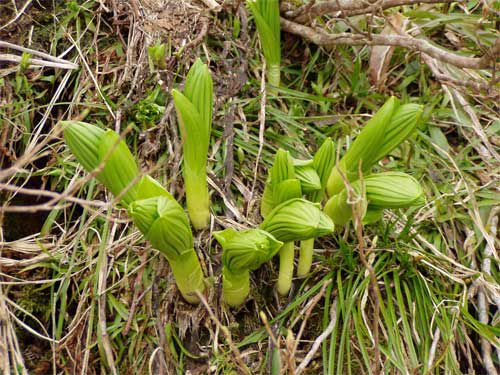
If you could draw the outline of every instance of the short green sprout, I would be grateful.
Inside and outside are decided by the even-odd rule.
[[[250,280],[249,272],[258,268],[264,263],[270,260],[279,250],[284,243],[277,240],[269,233],[259,229],[250,229],[239,232],[231,228],[218,232],[214,232],[214,236],[223,249],[222,259],[223,267],[223,300],[231,306],[236,307],[242,304],[248,296]]]

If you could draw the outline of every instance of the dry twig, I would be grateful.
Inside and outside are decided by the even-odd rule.
[[[335,327],[337,320],[336,310],[337,308],[337,299],[335,299],[330,307],[330,321],[325,331],[320,334],[315,340],[311,348],[304,359],[301,363],[297,368],[295,374],[298,375],[302,373],[307,367],[314,357],[319,348],[325,339],[329,337]]]
[[[397,46],[424,53],[442,62],[448,63],[462,68],[477,69],[484,69],[494,67],[496,59],[500,54],[500,37],[496,40],[492,48],[485,54],[481,57],[466,57],[443,49],[438,47],[424,39],[419,39],[408,36],[371,34],[371,38],[363,34],[345,33],[332,34],[321,30],[317,30],[307,26],[281,18],[281,24],[282,30],[302,37],[318,45],[335,45],[339,44],[354,45],[374,45]]]
[[[436,3],[447,3],[456,2],[453,0],[388,0],[374,1],[344,0],[335,0],[333,1],[325,1],[319,2],[311,6],[307,4],[293,11],[285,13],[286,17],[300,23],[303,23],[314,18],[319,16],[338,12],[342,12],[343,15],[350,16],[374,13],[379,10],[383,10],[399,6],[410,5],[422,3],[427,3],[431,4]]]
[[[226,326],[222,324],[213,311],[209,305],[203,294],[198,291],[195,291],[198,297],[204,306],[219,330],[222,331],[231,350],[234,354],[235,359],[239,366],[241,371],[246,374],[251,374],[250,370],[243,361],[241,353],[234,343],[232,339],[231,334],[229,330]]]

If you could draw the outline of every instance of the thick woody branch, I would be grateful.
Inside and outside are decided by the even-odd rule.
[[[285,13],[286,17],[295,21],[301,23],[311,20],[318,16],[340,12],[346,16],[350,16],[374,13],[380,10],[383,10],[399,6],[419,4],[422,3],[432,4],[437,3],[445,3],[458,2],[453,0],[387,0],[371,1],[349,0],[337,0],[335,1],[325,1],[317,3],[311,6],[307,4],[295,10]]]
[[[436,46],[423,39],[419,39],[407,36],[393,35],[381,35],[373,34],[369,37],[366,35],[350,33],[345,33],[331,34],[281,18],[281,26],[282,30],[305,38],[318,45],[334,45],[338,44],[353,45],[373,45],[396,46],[419,52],[424,53],[442,62],[445,62],[461,68],[478,69],[484,69],[494,67],[496,59],[500,54],[500,37],[496,40],[494,45],[483,57],[469,57],[457,54]]]

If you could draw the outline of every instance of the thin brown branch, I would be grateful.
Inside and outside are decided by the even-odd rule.
[[[371,39],[364,35],[349,33],[345,33],[331,34],[324,31],[321,31],[281,18],[281,26],[282,30],[302,37],[318,45],[334,45],[338,44],[355,45],[379,45],[403,47],[407,49],[424,53],[442,62],[448,63],[462,68],[479,69],[484,69],[494,67],[496,59],[500,54],[500,38],[498,38],[493,46],[486,54],[481,57],[468,57],[457,54],[436,46],[425,39],[419,39],[407,36],[391,35],[382,35],[372,34]]]
[[[373,13],[379,10],[383,10],[399,6],[412,5],[422,3],[432,4],[437,3],[447,3],[456,2],[453,0],[386,0],[367,2],[369,1],[349,0],[337,0],[333,1],[326,1],[317,3],[312,6],[307,4],[291,12],[286,13],[287,18],[294,19],[294,21],[301,23],[314,19],[315,17],[338,12],[342,12],[344,16],[350,16]]]

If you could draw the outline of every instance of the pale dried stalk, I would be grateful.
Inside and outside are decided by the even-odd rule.
[[[433,339],[429,352],[427,366],[427,370],[430,370],[434,361],[435,356],[440,337],[440,329],[436,327],[435,333],[434,331]]]
[[[329,337],[335,327],[337,320],[336,308],[337,306],[337,299],[335,299],[330,307],[330,321],[327,327],[323,333],[316,338],[311,348],[304,359],[301,363],[297,368],[295,374],[298,375],[308,368],[307,367],[314,357],[316,353],[325,339]]]
[[[70,63],[63,63],[50,61],[46,61],[41,59],[29,58],[27,62],[29,66],[38,67],[46,67],[55,68],[66,69],[73,70],[78,68],[74,64]],[[18,63],[22,61],[22,57],[17,55],[9,54],[0,54],[0,61],[7,62],[13,62]]]
[[[349,0],[337,0],[333,1],[327,1],[319,2],[311,6],[305,5],[291,12],[287,12],[286,16],[289,18],[294,18],[295,21],[301,23],[319,16],[337,12],[341,12],[345,15],[350,16],[374,13],[380,10],[383,10],[399,6],[419,4],[422,3],[432,4],[437,3],[448,3],[455,2],[452,0],[384,0],[367,2],[369,1]]]
[[[11,314],[5,301],[2,288],[0,286],[0,369],[4,375],[15,374],[27,375],[28,374],[25,367],[24,362],[19,345],[15,329],[10,318]]]
[[[497,233],[498,221],[498,209],[494,209],[491,215],[490,228],[491,237],[493,238],[491,242],[486,244],[483,254],[483,260],[481,266],[481,271],[491,277],[491,258],[494,258],[496,254],[496,250],[489,243],[494,242]],[[498,373],[492,359],[492,344],[484,337],[480,338],[483,362],[483,365],[489,375],[497,375]],[[489,322],[488,309],[489,311],[486,295],[486,291],[482,285],[478,292],[478,307],[479,321],[484,324],[488,324]]]
[[[266,94],[266,82],[265,78],[266,66],[265,59],[261,57],[262,65],[262,71],[260,91],[261,95],[260,107],[259,118],[259,133],[258,137],[259,141],[259,145],[255,164],[254,173],[251,191],[248,205],[247,210],[247,214],[251,212],[251,209],[253,205],[253,199],[256,183],[257,182],[258,168],[260,161],[264,143],[265,124],[266,118],[266,111],[265,111],[267,95]]]
[[[479,69],[484,69],[494,67],[495,63],[495,59],[500,53],[500,38],[498,38],[493,46],[486,54],[481,57],[468,57],[456,54],[437,47],[424,39],[419,39],[408,36],[392,35],[388,36],[384,35],[371,34],[370,36],[361,34],[347,33],[330,34],[322,30],[318,30],[281,18],[281,26],[282,30],[305,38],[318,45],[335,45],[339,44],[352,45],[374,45],[397,46],[424,53],[442,62],[448,63],[462,68]]]
[[[70,66],[71,67],[67,69],[77,69],[80,67],[76,64],[68,61],[57,57],[52,56],[46,53],[35,50],[0,40],[0,48],[16,50],[22,52],[28,53],[33,56],[37,56],[42,58],[46,61],[50,61],[58,64]]]
[[[15,22],[21,17],[32,2],[34,0],[27,0],[19,10],[15,9],[16,11],[16,15],[10,20],[6,23],[4,25],[0,26],[0,30],[2,30],[6,28]],[[15,7],[15,3],[14,1],[14,5]]]

